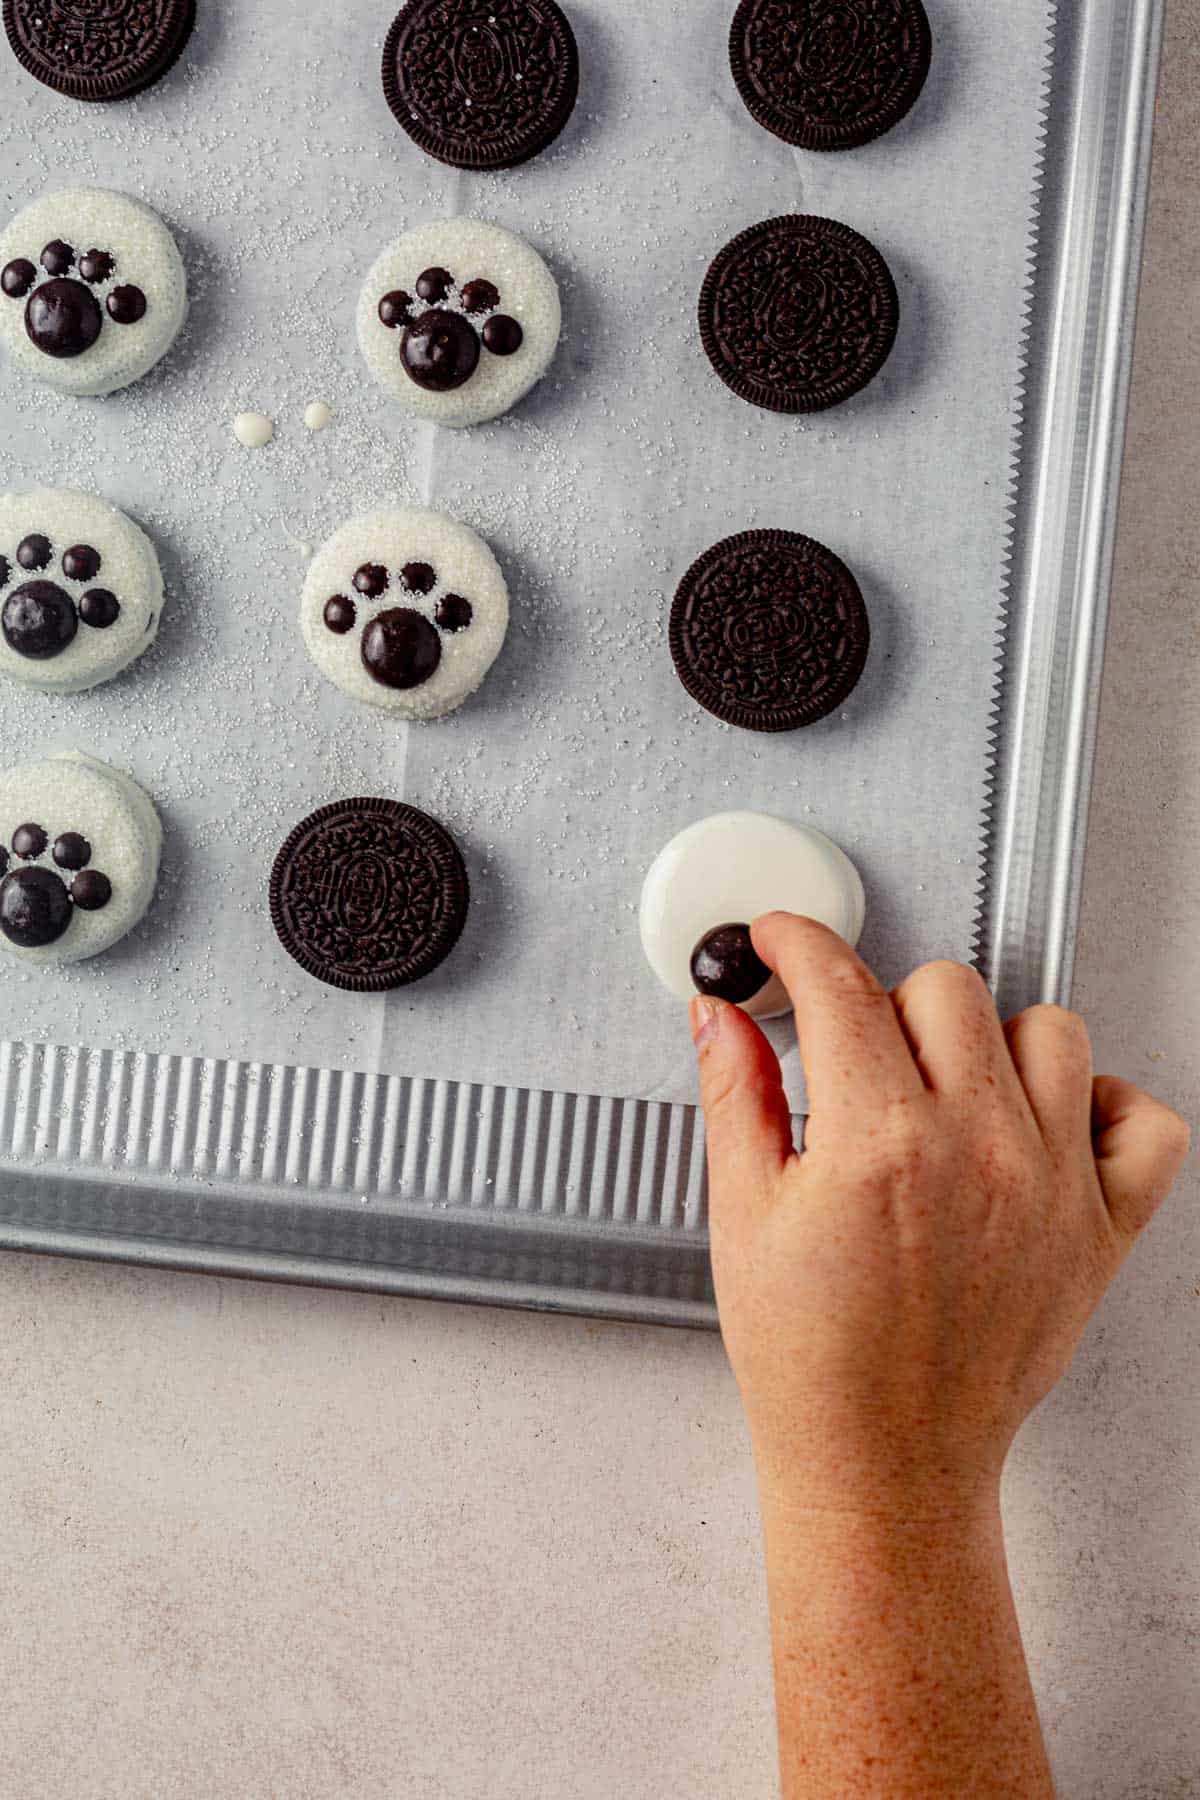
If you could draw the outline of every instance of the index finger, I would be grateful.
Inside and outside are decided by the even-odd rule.
[[[844,938],[814,920],[774,912],[756,920],[752,927],[752,941],[759,956],[783,981],[792,1003],[813,1114],[840,1108],[878,1109],[925,1095],[925,1085],[897,1017],[891,998]]]

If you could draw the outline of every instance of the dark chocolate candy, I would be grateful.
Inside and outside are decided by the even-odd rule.
[[[693,951],[690,964],[693,983],[701,994],[741,1004],[753,998],[770,980],[771,972],[754,951],[748,924],[731,923],[717,926],[703,937]]]
[[[79,601],[79,614],[84,623],[93,629],[106,629],[115,623],[120,613],[120,605],[115,595],[107,589],[95,588],[87,591]]]
[[[50,945],[63,936],[71,922],[73,910],[67,889],[60,876],[50,869],[39,866],[13,869],[0,884],[0,929],[11,942],[22,948],[38,948]]]
[[[8,594],[0,611],[0,628],[9,647],[16,653],[32,660],[47,660],[60,654],[73,642],[78,626],[78,615],[71,597],[56,584],[45,580],[34,580],[14,589]]]
[[[423,615],[410,608],[391,608],[377,615],[364,629],[361,642],[361,659],[369,674],[382,685],[397,690],[406,690],[425,684],[437,670],[441,657],[441,641],[438,631]]]
[[[72,358],[85,353],[99,337],[103,321],[99,304],[89,288],[75,278],[57,278],[46,281],[32,291],[26,304],[25,319],[26,332],[33,344],[44,353],[57,359]]]
[[[406,373],[422,389],[438,392],[450,391],[464,385],[476,371],[480,355],[479,337],[463,316],[440,308],[433,308],[405,328],[401,342],[401,358]]]

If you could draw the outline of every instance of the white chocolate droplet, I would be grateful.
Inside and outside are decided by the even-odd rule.
[[[248,411],[237,414],[233,422],[233,429],[236,439],[246,448],[261,448],[271,441],[274,435],[274,422],[270,417],[258,412]]]
[[[304,423],[311,432],[318,432],[326,429],[332,420],[333,414],[331,408],[322,401],[316,401],[309,404],[304,413]]]

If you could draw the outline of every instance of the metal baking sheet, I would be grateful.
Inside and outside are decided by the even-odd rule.
[[[695,1109],[681,1101],[600,1096],[349,1068],[328,1070],[130,1049],[10,1044],[0,1053],[0,1243],[256,1275],[699,1324],[713,1323],[705,1237],[701,1134]],[[1023,368],[1009,403],[1019,426],[1014,462],[997,473],[1008,486],[1012,528],[995,608],[1005,618],[978,829],[983,842],[974,945],[1006,1008],[1068,991],[1145,185],[1160,12],[1152,0],[1078,1],[1053,14],[1044,90],[1031,98],[1045,132],[1031,175],[1027,276],[1011,293]],[[193,244],[193,263],[219,312],[216,271]],[[1005,155],[983,125],[979,157]],[[337,1042],[338,1060],[354,1062],[354,1039]]]

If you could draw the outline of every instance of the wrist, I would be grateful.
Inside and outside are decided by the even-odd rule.
[[[992,1529],[1000,1520],[1000,1465],[937,1462],[932,1467],[915,1459],[881,1456],[824,1458],[820,1463],[785,1461],[755,1448],[761,1510],[766,1528],[776,1524],[791,1533],[859,1532],[865,1536],[902,1533],[908,1536],[958,1537]]]

